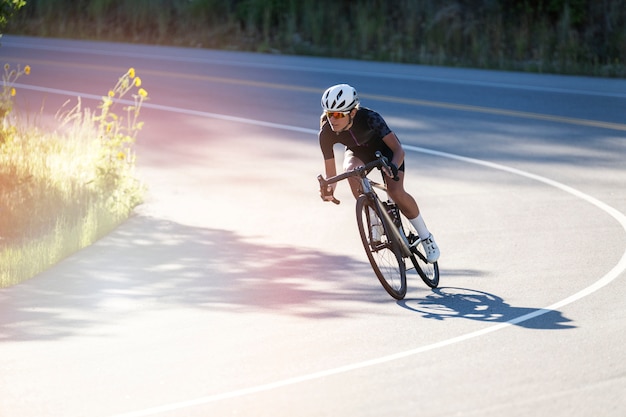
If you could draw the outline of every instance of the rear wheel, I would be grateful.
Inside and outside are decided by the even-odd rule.
[[[371,265],[377,277],[382,285],[389,294],[396,299],[403,299],[406,294],[407,289],[405,265],[399,246],[390,239],[384,229],[384,223],[377,213],[374,203],[367,196],[363,195],[358,198],[356,208],[357,221],[360,234],[363,245]]]

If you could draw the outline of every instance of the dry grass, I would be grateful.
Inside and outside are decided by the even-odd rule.
[[[105,98],[96,112],[81,108],[80,99],[74,107],[59,113],[59,129],[55,132],[43,132],[32,126],[19,126],[8,113],[3,116],[0,136],[0,287],[12,285],[33,276],[74,252],[92,243],[128,217],[135,206],[141,202],[143,187],[134,176],[134,155],[132,148],[136,135],[141,126],[137,119],[141,105],[146,96],[145,90],[137,88],[133,71],[133,79],[127,73]],[[114,112],[116,104],[125,93],[135,89],[135,101],[123,108],[126,115],[122,118]],[[2,98],[5,102],[12,97],[10,85],[5,78],[5,89],[9,88],[9,95]]]

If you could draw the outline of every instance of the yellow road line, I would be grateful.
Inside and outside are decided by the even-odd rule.
[[[626,131],[626,124],[607,122],[528,112],[470,105],[459,104],[426,100],[377,95],[364,93],[360,97],[379,101],[416,106],[454,110],[519,118],[546,121],[566,124],[601,128],[620,131]],[[165,71],[149,70],[139,70],[139,74],[147,74],[160,77],[173,78],[178,78],[223,84],[241,85],[260,88],[276,89],[312,93],[320,94],[323,90],[315,88],[275,83],[203,75],[183,74]],[[30,65],[36,64],[58,66],[68,66],[79,67],[84,69],[119,73],[127,68],[91,64],[63,63],[53,61],[36,59],[29,61]]]
[[[481,113],[514,117],[547,121],[569,124],[597,127],[614,130],[626,131],[626,124],[615,123],[584,119],[566,117],[519,111],[469,105],[414,99],[409,99],[394,97],[361,94],[362,97],[366,97],[377,100],[411,105],[436,108],[443,108],[453,110]]]

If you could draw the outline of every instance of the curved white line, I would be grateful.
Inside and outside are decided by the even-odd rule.
[[[401,102],[411,105],[442,108],[460,111],[485,113],[495,115],[532,119],[560,123],[564,123],[622,131],[626,130],[626,125],[618,123],[572,118],[560,116],[509,110],[502,110],[494,108],[473,106],[414,99],[404,100],[399,100],[386,96],[365,94],[361,96],[376,100]],[[213,118],[235,122],[302,132],[311,132],[311,130],[282,124],[278,124],[256,120],[205,112],[160,105],[144,102],[142,107]],[[63,95],[77,96],[88,99],[101,100],[102,96],[91,94],[84,94],[77,92],[24,84],[15,83],[11,85],[23,89]],[[133,105],[133,101],[114,99],[115,102]]]
[[[316,130],[275,123],[220,114],[168,106],[155,104],[148,102],[144,102],[141,107],[169,112],[216,119],[251,125],[266,127],[303,133],[317,133]],[[74,97],[80,97],[88,99],[98,100],[102,100],[102,95],[97,95],[72,91],[51,88],[24,84],[14,83],[13,86],[23,89],[61,95],[66,95]],[[134,102],[130,100],[116,100],[115,101],[119,103],[132,105]]]
[[[545,307],[502,323],[425,346],[381,357],[274,382],[228,392],[116,415],[110,417],[143,417],[218,401],[270,390],[299,383],[348,372],[397,360],[461,342],[497,331],[512,325],[521,323],[545,314],[581,299],[597,291],[610,283],[626,270],[626,247],[619,262],[606,274],[592,285],[564,299]],[[626,232],[626,216],[614,208],[591,196],[559,182],[521,170],[486,161],[410,145],[404,145],[405,149],[410,151],[437,156],[483,166],[531,179],[561,190],[587,202],[595,206],[615,219]],[[236,117],[148,103],[144,103],[143,106],[163,111],[217,119],[309,134],[316,134],[317,130]],[[100,99],[100,96],[47,88],[21,85],[20,87],[57,94],[67,94],[89,98]]]
[[[404,145],[405,149],[411,150],[416,152],[438,156],[483,166],[498,170],[507,172],[534,180],[561,190],[587,202],[595,206],[615,219],[622,227],[626,233],[626,216],[614,208],[595,198],[571,187],[548,178],[503,165],[481,160],[409,145]],[[626,270],[626,247],[620,260],[607,274],[590,286],[567,298],[535,312],[530,313],[511,320],[503,324],[516,324],[530,319],[546,313],[550,310],[554,310],[578,300],[592,293],[605,286],[615,279]]]
[[[278,381],[232,391],[132,412],[116,415],[111,417],[143,417],[218,401],[266,391],[304,382],[378,365],[458,343],[494,332],[505,328],[540,316],[565,306],[593,293],[610,283],[626,270],[626,247],[620,260],[607,274],[590,286],[562,300],[548,306],[498,324],[479,330],[428,345],[381,357]],[[446,158],[479,165],[525,177],[548,185],[564,191],[597,207],[611,216],[619,223],[626,233],[626,217],[619,211],[597,199],[571,187],[545,177],[502,165],[481,160],[409,145],[403,145],[407,150]],[[290,130],[294,130],[316,134],[316,130],[286,127]],[[257,124],[256,122],[248,120],[247,123]],[[186,113],[181,108],[177,112]],[[198,115],[198,111],[188,113]],[[265,122],[258,125],[269,126]],[[282,128],[274,124],[274,128]]]

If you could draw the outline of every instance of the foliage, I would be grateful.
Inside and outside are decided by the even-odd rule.
[[[0,37],[2,32],[6,26],[9,21],[17,11],[21,8],[26,5],[26,0],[0,0]]]
[[[139,120],[141,105],[147,98],[147,93],[141,86],[141,80],[131,67],[103,99],[96,112],[81,107],[80,98],[74,107],[58,114],[61,123],[58,132],[44,133],[31,126],[17,126],[7,112],[0,130],[0,264],[0,287],[16,283],[45,269],[71,253],[92,243],[130,215],[134,207],[142,201],[143,186],[134,176],[135,157],[133,145],[142,124]],[[14,81],[17,74],[27,74],[30,69],[15,70],[5,67],[5,76]],[[12,101],[14,87],[7,87],[6,79],[3,101]],[[120,115],[116,110],[118,105],[123,106]],[[123,100],[130,93],[132,101]]]
[[[438,1],[398,0],[358,0],[346,1],[324,0],[137,0],[30,0],[11,28],[14,33],[49,36],[75,37],[199,47],[315,55],[413,63],[613,76],[626,76],[626,8],[623,0],[444,0]]]
[[[111,191],[119,189],[121,182],[127,177],[128,169],[135,165],[135,156],[133,146],[137,135],[144,123],[138,120],[142,104],[147,97],[147,91],[141,87],[141,79],[135,75],[135,68],[130,68],[118,81],[116,85],[103,98],[99,106],[100,112],[94,119],[98,126],[98,135],[101,151],[96,166],[97,171],[96,180],[101,189]],[[134,103],[123,108],[125,115],[120,116],[113,111],[115,100],[121,101],[132,89],[138,89],[132,96]]]
[[[21,75],[29,75],[31,70],[30,66],[27,65],[23,68],[18,66],[17,69],[12,69],[9,64],[5,64],[4,69],[2,89],[0,93],[0,122],[4,123],[5,118],[11,111],[13,107],[13,97],[18,93],[14,87],[15,82]],[[3,138],[0,134],[0,144],[3,140]]]

